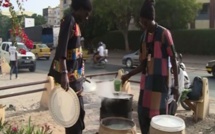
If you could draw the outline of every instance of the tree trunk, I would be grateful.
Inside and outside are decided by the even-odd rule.
[[[129,47],[128,36],[128,31],[126,30],[127,31],[122,31],[123,37],[124,37],[125,45],[125,49],[127,53],[130,49]]]

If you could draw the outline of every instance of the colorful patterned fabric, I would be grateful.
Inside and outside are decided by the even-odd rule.
[[[57,47],[55,56],[53,61],[48,75],[54,77],[56,82],[59,83],[61,82],[61,73],[62,69],[60,67],[60,59],[62,58],[66,59],[66,63],[68,72],[69,79],[71,83],[76,82],[80,77],[80,79],[83,78],[84,72],[84,62],[82,56],[81,37],[81,32],[78,24],[77,24],[72,16],[66,16],[61,22],[60,29],[58,45]]]
[[[84,75],[84,63],[82,59],[82,48],[80,42],[81,34],[80,29],[78,24],[75,24],[74,29],[72,29],[74,34],[70,38],[68,45],[66,57],[67,63],[67,68],[69,72],[69,77],[74,76],[76,80],[77,79]],[[60,61],[56,60],[54,62],[54,69],[59,72],[61,71],[59,62]],[[76,40],[76,43],[73,41]]]
[[[82,57],[83,55],[82,48],[80,40],[81,40],[81,32],[78,24],[76,23],[74,27],[74,35],[69,42],[67,53],[67,60],[68,62],[72,62],[72,66],[69,66],[68,64],[70,75],[69,73],[70,77],[72,75],[77,79],[83,76],[84,74],[84,63]],[[73,38],[76,38],[76,44],[74,49],[73,47],[73,43],[72,45],[73,41],[72,42]],[[71,44],[71,48],[70,46]]]
[[[152,34],[147,32],[146,31],[141,45],[140,52],[140,59],[141,61],[146,63],[146,65],[144,69],[143,68],[143,73],[141,77],[140,92],[139,101],[139,105],[143,107],[145,113],[151,118],[154,116],[161,114],[166,114],[167,112],[168,90],[168,57],[173,57],[175,56],[175,52],[173,42],[171,35],[171,34],[168,30],[161,26],[157,25],[155,32]]]

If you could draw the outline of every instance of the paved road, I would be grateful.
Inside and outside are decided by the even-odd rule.
[[[210,94],[211,97],[215,97],[215,82],[213,77],[204,70],[204,64],[197,60],[194,64],[193,61],[197,59],[188,58],[183,60],[185,61],[187,67],[187,71],[189,76],[192,81],[195,76],[200,76],[208,78],[209,82]],[[120,56],[111,58],[109,60],[109,64],[104,68],[106,69],[101,69],[92,67],[90,60],[86,62],[86,74],[92,74],[99,73],[112,72],[117,71],[117,70],[122,68],[128,71],[131,70],[126,68],[121,64],[121,60]],[[43,73],[47,73],[48,69],[49,69],[51,62],[51,60],[38,60],[37,63],[37,72]],[[139,80],[140,76],[141,75],[137,75],[131,78],[134,80]],[[201,59],[204,60],[206,59]],[[106,77],[109,78],[111,77]],[[102,78],[104,78],[103,76]],[[99,77],[98,79],[100,79]]]
[[[205,59],[184,57],[184,60],[186,64],[187,68],[188,75],[189,75],[191,80],[196,76],[200,76],[208,78],[209,82],[210,94],[211,97],[215,97],[215,85],[214,78],[204,70],[204,66],[203,62],[206,62]],[[19,81],[31,81],[44,80],[49,69],[51,63],[51,59],[49,60],[38,60],[37,63],[37,69],[35,73],[31,73],[27,70],[21,70],[20,73],[20,80],[11,81],[13,82],[12,84],[19,83],[21,82]],[[93,68],[90,62],[90,60],[86,62],[86,74],[92,74],[110,72],[114,72],[118,70],[119,69],[123,68],[128,71],[131,70],[126,68],[121,64],[121,56],[117,56],[119,55],[115,56],[111,56],[113,57],[109,59],[109,65],[108,63],[105,69],[103,69]],[[6,85],[11,84],[9,80],[7,79],[9,78],[4,78],[6,79],[1,79],[0,84],[2,86]],[[105,76],[107,77],[98,77],[96,78],[102,80],[106,79],[110,79],[114,77]],[[139,80],[140,76],[141,75],[137,75],[131,78],[134,80]],[[29,90],[29,88],[26,88],[26,90]],[[195,61],[195,63],[192,62]],[[3,93],[5,92],[0,92]]]

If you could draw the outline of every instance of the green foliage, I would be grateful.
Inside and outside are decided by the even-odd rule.
[[[130,5],[130,1],[132,0],[94,0],[93,2],[95,14],[99,16],[103,19],[105,19],[109,22],[109,26],[116,25],[119,30],[124,30],[128,29],[128,24],[130,20],[131,16],[131,12],[132,8]]]
[[[142,3],[142,0],[93,0],[94,10],[96,15],[97,15],[108,22],[108,26],[110,27],[112,26],[116,26],[117,29],[120,30],[124,38],[125,42],[125,49],[128,50],[129,50],[128,35],[128,29],[132,15],[136,14],[137,10]]]
[[[197,3],[196,0],[157,0],[156,3],[156,19],[158,23],[170,29],[186,29],[189,23],[194,21],[196,16],[197,16],[198,11],[201,9],[201,4]]]
[[[136,24],[138,24],[140,11],[142,5],[144,1],[142,0],[93,0],[94,10],[96,15],[98,15],[101,19],[106,21],[107,23],[108,21],[108,27],[115,26],[116,26],[118,30],[122,33],[124,39],[124,43],[123,43],[126,47],[126,51],[129,47],[133,48],[135,47],[132,46],[137,44],[135,43],[130,44],[130,39],[127,42],[128,34],[128,28],[131,17],[132,15],[135,19]],[[195,1],[197,0],[156,0],[156,21],[160,24],[170,29],[186,29],[188,25],[188,23],[193,22],[198,12],[201,7],[202,6]]]
[[[176,47],[176,51],[181,53],[188,54],[207,55],[215,55],[214,51],[215,49],[214,41],[215,35],[215,30],[213,29],[206,29],[204,30],[176,30],[172,31],[172,32],[174,43]],[[124,40],[122,35],[120,31],[113,31],[115,32],[110,32],[103,36],[95,38],[96,39],[92,42],[96,43],[100,40],[103,40],[107,45],[108,49],[124,49]],[[141,31],[129,31],[128,36],[129,43],[132,50],[136,50],[139,49],[140,43],[140,38],[143,32]]]
[[[87,22],[84,23],[80,25],[82,33],[82,35],[83,35],[85,39],[85,43],[87,44],[91,44],[93,39],[94,39],[98,36],[100,36],[104,35],[110,30],[115,29],[113,28],[109,29],[108,27],[108,23],[107,21],[102,19],[97,15],[96,15],[93,13],[92,13]]]
[[[114,28],[108,28],[108,22],[100,17],[100,16],[97,15],[93,12],[92,12],[88,20],[85,22],[81,24],[80,24],[82,35],[83,37],[84,35],[85,40],[85,44],[89,44],[93,43],[91,42],[95,37],[103,35],[107,33],[109,29],[111,30]],[[66,8],[68,9],[64,10],[64,16],[65,16],[69,14],[71,14],[71,12],[70,8]]]
[[[46,21],[44,17],[40,15],[36,14],[32,14],[32,16],[25,15],[21,16],[17,16],[18,19],[22,27],[24,27],[24,21],[21,19],[26,18],[34,18],[35,22],[35,26],[37,26],[41,25],[46,24]]]
[[[11,22],[11,19],[10,18],[6,16],[1,14],[1,11],[0,13],[0,35],[3,39],[4,40],[8,39],[7,38],[8,30],[11,29],[11,24],[12,26]]]
[[[189,93],[193,90],[191,89],[184,89],[181,94],[181,97],[179,99],[180,101],[184,101],[189,98],[187,96],[188,94]]]
[[[123,50],[124,48],[125,41],[124,40],[123,36],[120,31],[112,31],[114,32],[110,32],[103,36],[98,37],[93,40],[93,43],[96,44],[101,40],[105,42],[107,46],[108,49],[119,49]],[[130,49],[132,50],[136,50],[139,49],[140,41],[141,34],[144,32],[140,31],[129,31],[128,34],[128,40],[130,45]]]
[[[8,123],[6,122],[3,123],[2,120],[2,118],[0,118],[0,133]]]
[[[46,20],[45,19],[42,15],[34,14],[30,17],[35,19],[35,26],[46,24]]]
[[[120,31],[112,31],[114,32],[110,32],[106,34],[103,36],[98,37],[93,40],[93,44],[98,44],[99,41],[101,41],[105,42],[107,48],[110,49],[124,49],[125,43],[123,36]]]
[[[176,46],[176,50],[180,52],[190,54],[207,55],[215,55],[214,51],[215,49],[214,39],[215,37],[215,30],[213,29],[205,29],[203,30],[180,30],[174,31],[172,32],[174,40]]]
[[[51,130],[50,132],[50,128],[46,123],[44,126],[40,127],[36,127],[36,126],[31,124],[31,116],[28,121],[28,125],[24,127],[18,128],[17,126],[13,126],[9,125],[9,123],[8,122],[4,123],[3,124],[1,119],[0,121],[0,133],[3,134],[52,134]]]
[[[93,2],[95,14],[100,16],[101,18],[106,20],[109,22],[109,26],[116,25],[118,29],[119,30],[121,31],[128,30],[129,23],[132,15],[135,14],[136,14],[136,8],[139,7],[140,3],[142,3],[142,0],[94,0]]]
[[[64,16],[71,14],[71,12],[70,8],[68,8],[64,10]]]

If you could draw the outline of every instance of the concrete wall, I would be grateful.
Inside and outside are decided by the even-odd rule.
[[[208,14],[198,14],[200,15],[196,18],[195,23],[195,29],[209,29],[210,27],[210,7],[209,10]],[[197,0],[197,2],[202,3],[210,3],[210,0]]]
[[[196,19],[195,24],[196,29],[206,29],[210,28],[209,24],[209,20],[197,20]]]

